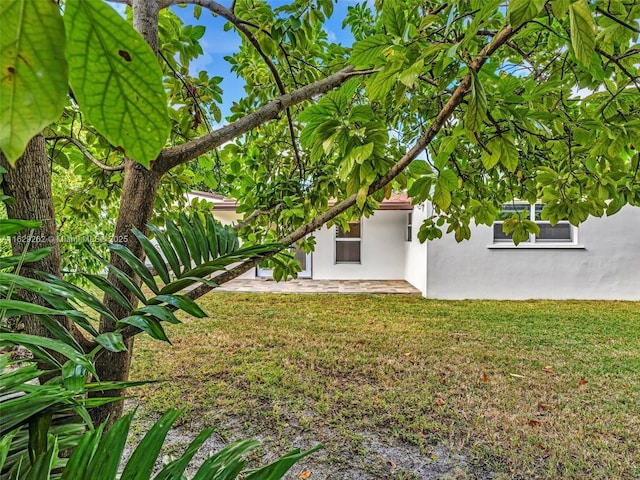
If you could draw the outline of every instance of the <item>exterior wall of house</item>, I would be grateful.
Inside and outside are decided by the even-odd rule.
[[[626,207],[612,217],[590,218],[578,229],[577,248],[489,248],[493,245],[492,228],[484,226],[473,229],[471,240],[458,244],[452,235],[445,235],[440,239],[427,243],[427,297],[445,299],[577,299],[640,300],[640,207]]]
[[[418,230],[427,216],[427,205],[422,204],[415,207],[413,211],[412,220],[412,242],[405,242],[405,258],[404,279],[420,290],[424,297],[427,293],[427,273],[428,269],[427,258],[427,243],[419,243],[417,236]]]
[[[390,210],[379,210],[372,217],[362,219],[361,234],[361,262],[357,264],[335,264],[335,227],[329,228],[324,227],[314,233],[316,240],[316,248],[312,258],[312,278],[317,279],[350,280],[373,280],[377,279],[394,280],[405,278],[405,236],[408,211]]]

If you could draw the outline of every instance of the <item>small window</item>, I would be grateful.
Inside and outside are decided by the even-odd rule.
[[[407,213],[407,225],[406,236],[405,240],[408,242],[412,242],[412,212]]]
[[[503,222],[515,214],[519,214],[522,218],[534,221],[540,229],[539,235],[531,234],[525,244],[566,243],[572,243],[575,239],[575,228],[566,220],[558,222],[554,227],[548,221],[542,220],[541,213],[545,204],[512,203],[504,205],[498,221],[493,224],[493,231],[494,243],[499,243],[512,242],[511,234],[508,235],[503,232]]]
[[[337,264],[342,263],[361,263],[361,226],[360,222],[349,222],[349,229],[345,231],[339,226],[336,227],[336,237],[335,242],[336,246],[335,257],[335,261]]]

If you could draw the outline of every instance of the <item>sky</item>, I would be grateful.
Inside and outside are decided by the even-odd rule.
[[[224,31],[225,20],[219,17],[214,17],[204,8],[200,20],[193,17],[193,6],[188,6],[184,8],[172,7],[175,12],[182,18],[185,24],[206,26],[206,32],[200,43],[205,53],[191,63],[192,74],[196,74],[201,70],[205,70],[212,76],[220,76],[224,78],[222,85],[224,102],[221,106],[223,118],[228,115],[233,101],[240,99],[244,95],[243,84],[230,69],[229,65],[223,58],[238,50],[241,40],[239,34],[233,30]],[[354,0],[339,0],[334,6],[333,16],[324,24],[329,40],[349,46],[353,41],[353,37],[348,29],[342,29],[342,22],[350,5],[356,5]],[[274,8],[291,2],[284,0],[271,0],[267,2]],[[223,0],[219,2],[227,7],[232,3],[228,0]]]

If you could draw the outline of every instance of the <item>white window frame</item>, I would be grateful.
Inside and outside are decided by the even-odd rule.
[[[334,233],[334,264],[339,265],[357,265],[362,264],[362,248],[363,226],[361,219],[353,222],[347,222],[350,224],[359,224],[360,228],[360,237],[353,237],[349,238],[345,237],[338,237],[338,233],[340,229],[338,225],[335,226]],[[337,246],[338,242],[359,242],[360,260],[358,261],[338,261],[337,256]]]
[[[570,226],[571,239],[566,241],[548,240],[540,239],[533,233],[529,234],[529,240],[521,242],[517,247],[510,238],[504,239],[495,239],[495,229],[497,225],[501,225],[505,222],[502,220],[496,220],[492,227],[492,244],[487,248],[497,249],[504,248],[508,249],[517,248],[522,249],[533,248],[540,249],[551,248],[555,249],[564,248],[585,248],[578,243],[578,228],[572,225],[566,220],[559,221],[558,224],[566,224]],[[544,220],[536,220],[535,214],[536,212],[536,206],[545,204],[539,203],[530,204],[527,202],[514,201],[514,204],[527,206],[529,212],[527,219],[533,221],[537,224],[542,225],[549,225],[551,222]]]

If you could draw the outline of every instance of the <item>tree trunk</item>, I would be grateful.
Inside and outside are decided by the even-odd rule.
[[[9,165],[4,155],[0,151],[0,163],[7,171],[2,180],[2,188],[5,194],[14,198],[15,202],[7,205],[7,214],[9,219],[38,220],[42,222],[41,227],[32,231],[25,230],[12,237],[11,241],[13,254],[16,255],[51,246],[51,254],[36,262],[21,265],[20,275],[30,278],[41,279],[35,272],[40,270],[60,277],[60,254],[51,185],[51,177],[44,136],[38,133],[28,144],[24,154],[18,160],[14,169]],[[50,333],[35,316],[22,316],[21,321],[27,334],[50,337]],[[20,289],[19,294],[25,300],[34,304],[47,305],[44,299],[35,293]],[[62,317],[56,319],[73,333],[74,329],[71,321]],[[60,360],[65,361],[64,356],[53,355]]]
[[[139,164],[127,159],[125,163],[124,182],[118,218],[115,233],[115,242],[125,245],[141,260],[145,257],[143,249],[131,232],[131,228],[135,227],[145,233],[153,212],[155,199],[162,174],[152,170],[147,170]],[[124,381],[128,380],[133,349],[133,338],[125,339],[126,351],[118,353],[102,351],[96,359],[96,370],[101,381]],[[132,5],[134,27],[151,47],[154,52],[158,53],[158,28],[159,0],[133,0]],[[107,429],[123,414],[124,401],[116,401],[91,410],[91,415],[96,424],[107,421]],[[105,296],[105,305],[120,319],[131,313],[115,302],[112,298]],[[128,264],[112,253],[110,262],[122,271],[135,278]],[[109,319],[101,318],[100,333],[114,331],[114,325]],[[122,390],[112,390],[105,392],[95,392],[95,397],[115,397],[124,395]],[[121,282],[109,273],[109,279],[116,287],[121,287]],[[137,298],[131,294],[127,296],[132,305],[137,305]]]
[[[125,245],[140,259],[144,259],[144,252],[140,244],[131,232],[131,228],[135,227],[146,233],[146,227],[152,216],[156,194],[161,176],[128,159],[125,165],[125,176],[118,218],[115,233],[115,242]],[[128,380],[133,348],[133,337],[126,340],[127,351],[118,353],[102,350],[96,359],[96,370],[101,381],[124,381]],[[122,415],[124,401],[116,401],[91,410],[92,419],[97,424],[108,420],[108,427]],[[120,319],[131,313],[109,297],[105,296],[105,305]],[[129,265],[118,256],[112,253],[110,261],[113,265],[134,278],[134,274]],[[115,326],[108,318],[102,318],[100,324],[100,333],[113,331]],[[124,392],[120,389],[103,392],[96,392],[95,397],[111,397],[122,396]],[[128,292],[114,276],[109,273],[109,280],[124,292]],[[130,293],[128,299],[132,305],[137,306],[137,297]]]
[[[20,273],[24,277],[40,279],[34,272],[40,270],[60,277],[60,250],[58,242],[51,186],[51,178],[43,134],[38,134],[28,144],[24,154],[18,160],[14,169],[9,165],[4,155],[0,152],[0,163],[8,172],[3,176],[2,187],[5,194],[15,198],[15,203],[7,205],[7,215],[9,219],[40,220],[42,223],[41,227],[32,231],[24,230],[11,238],[12,252],[16,255],[47,247],[52,247],[51,254],[36,262],[22,265]],[[26,332],[34,335],[49,336],[48,330],[34,317],[30,316],[22,319]],[[20,290],[20,295],[27,301],[43,305],[43,299],[35,294]]]

